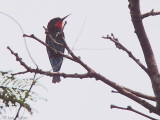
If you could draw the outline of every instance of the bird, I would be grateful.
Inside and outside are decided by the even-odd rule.
[[[47,44],[51,47],[60,52],[64,53],[65,49],[63,43],[65,37],[64,36],[63,28],[64,26],[63,22],[65,18],[67,18],[70,14],[62,18],[58,17],[51,19],[48,23],[47,28],[48,32],[51,36],[50,38],[47,34],[46,37],[46,44]],[[46,47],[51,66],[52,66],[53,72],[60,72],[58,71],[62,68],[61,67],[63,60],[63,56],[60,55],[55,53],[55,52],[48,47]],[[52,81],[52,83],[59,83],[61,81],[60,76],[56,75],[54,75]],[[51,38],[52,36],[52,40]]]

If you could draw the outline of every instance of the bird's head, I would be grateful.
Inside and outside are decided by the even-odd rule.
[[[58,18],[53,18],[53,19],[49,21],[51,22],[49,22],[47,27],[49,31],[51,30],[55,30],[53,29],[57,28],[61,30],[63,27],[63,23],[64,19],[68,17],[70,14],[62,18],[56,17]]]

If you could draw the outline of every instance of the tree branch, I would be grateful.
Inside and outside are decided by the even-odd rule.
[[[126,88],[122,88],[124,87],[117,84],[114,82],[112,82],[112,81],[97,73],[93,73],[93,77],[97,80],[101,80],[103,82],[115,89],[121,94],[131,99],[141,105],[146,108],[151,112],[156,113],[154,114],[160,115],[160,114],[155,107],[146,101],[140,98],[134,94],[126,90],[124,89]]]
[[[152,16],[160,15],[160,14],[159,10],[158,12],[154,12],[154,9],[151,10],[151,11],[141,15],[141,19],[143,19],[147,17]]]
[[[97,73],[88,66],[83,62],[80,59],[80,58],[75,55],[68,46],[66,42],[63,37],[64,44],[63,44],[66,49],[67,49],[68,53],[73,57],[70,59],[78,63],[88,71],[88,73],[82,74],[69,74],[54,72],[49,72],[43,71],[39,69],[33,69],[28,66],[23,62],[21,58],[19,58],[18,54],[13,52],[9,47],[6,47],[10,50],[11,54],[13,54],[16,58],[17,62],[18,60],[22,66],[26,68],[25,69],[29,72],[33,73],[37,73],[45,75],[52,77],[55,75],[61,76],[65,78],[65,77],[78,78],[95,78],[96,80],[100,80],[104,82],[106,84],[112,87],[113,88],[115,88],[118,92],[127,97],[131,99],[140,104],[146,108],[151,112],[153,112],[159,115],[159,114],[154,106],[144,100],[139,98],[139,97],[132,93],[126,90],[125,89],[124,87],[117,84],[113,82],[101,75]],[[49,46],[45,45],[41,40],[40,42],[38,38],[33,35],[29,36],[25,35],[25,36],[30,37],[38,41],[42,44],[48,47]],[[45,33],[48,34],[50,33]],[[63,54],[62,55],[63,57]]]
[[[19,58],[18,54],[13,52],[9,47],[6,47],[10,50],[11,54],[13,54],[16,58],[17,61],[21,63],[20,64],[29,72],[32,73],[36,73],[46,75],[52,77],[55,75],[61,76],[65,78],[67,77],[74,78],[95,78],[96,80],[100,80],[106,84],[117,90],[118,92],[127,97],[131,99],[140,104],[149,110],[149,111],[154,113],[160,115],[157,111],[157,109],[152,105],[144,100],[139,98],[139,97],[128,91],[123,88],[123,86],[121,86],[99,74],[94,71],[89,71],[88,73],[84,74],[69,74],[61,73],[53,72],[49,72],[43,71],[39,69],[33,69],[28,66],[23,62],[21,58]],[[85,67],[89,68],[88,66],[81,61],[79,61],[83,63],[81,64],[86,66]]]
[[[139,0],[129,0],[129,5],[130,13],[132,21],[135,31],[136,34],[139,40],[141,47],[142,48],[145,59],[149,72],[149,76],[151,80],[154,93],[156,97],[157,106],[157,110],[158,110],[160,114],[160,76],[156,62],[153,51],[146,33],[142,22],[141,16],[140,5]]]
[[[130,58],[131,58],[145,71],[148,75],[149,73],[149,72],[147,68],[141,63],[139,59],[138,59],[133,55],[131,51],[130,51],[119,42],[117,38],[116,39],[112,33],[111,36],[107,35],[107,37],[103,37],[101,38],[112,40],[110,41],[114,42],[116,47],[126,52]]]
[[[23,73],[25,73],[29,72],[32,73],[36,73],[46,75],[52,77],[55,75],[57,75],[61,76],[65,78],[67,77],[74,78],[82,78],[80,79],[85,78],[90,78],[90,76],[91,78],[90,73],[80,74],[74,73],[76,74],[67,74],[63,73],[53,72],[43,71],[39,69],[33,69],[24,63],[20,57],[19,57],[17,53],[16,53],[9,47],[6,48],[9,49],[11,53],[12,54],[16,57],[16,61],[20,62],[20,64],[28,71]],[[24,72],[20,72],[20,74],[22,73]]]
[[[140,115],[150,119],[153,120],[159,120],[157,119],[156,119],[147,115],[145,115],[145,114],[134,109],[130,106],[127,106],[127,108],[117,106],[113,105],[111,105],[111,109],[115,108],[118,109],[131,111],[136,113]]]
[[[136,33],[142,48],[144,55],[147,66],[150,72],[150,74],[159,74],[156,62],[154,57],[154,53],[153,52],[148,38],[146,33],[142,22],[140,9],[139,0],[129,0],[129,4],[130,12],[132,20],[133,25],[135,30],[135,34]]]
[[[133,93],[135,95],[142,98],[153,101],[156,101],[156,98],[152,96],[146,95],[142,93],[132,90],[128,88],[125,87],[123,88],[129,92]]]
[[[28,73],[28,71],[24,71],[22,72],[14,73],[10,74],[13,76],[23,74]]]
[[[125,87],[122,87],[129,92],[130,92],[135,95],[142,98],[153,101],[156,101],[156,98],[155,97],[144,94],[130,89]],[[117,91],[111,90],[113,91],[110,92],[115,93],[120,93]]]
[[[35,84],[36,83],[35,76],[36,78],[36,74],[35,72],[32,83],[29,89],[25,95],[25,96],[22,101],[23,101],[23,103],[27,100],[25,99],[29,97],[28,96],[31,90]],[[15,120],[19,117],[19,114],[22,107],[22,106],[21,104],[14,119]]]
[[[47,30],[44,26],[43,28],[45,29],[45,33],[47,36],[48,37],[49,37],[52,42],[60,46],[65,46],[63,44],[56,42],[55,38],[54,40],[53,38],[49,33],[48,28]]]
[[[55,49],[51,47],[47,44],[45,43],[41,40],[35,36],[33,35],[35,34],[29,35],[24,34],[23,37],[26,37],[31,38],[39,42],[50,49],[56,54],[58,54],[62,56],[75,62],[75,60],[69,56],[62,53],[63,52],[58,51]]]
[[[85,68],[88,72],[92,72],[93,70],[83,62],[80,60],[80,58],[75,55],[69,47],[66,42],[64,37],[61,39],[63,39],[63,43],[65,44],[63,44],[66,49],[68,52],[72,57],[74,61],[78,63]],[[49,32],[46,31],[48,31],[44,26],[44,28],[46,32],[45,31],[46,35],[50,35],[51,36]],[[66,21],[64,26],[67,24]],[[63,27],[63,29],[64,29],[64,28]]]
[[[107,35],[107,37],[103,37],[101,38],[112,40],[110,41],[114,42],[116,47],[123,50],[124,51],[128,54],[128,56],[134,60],[148,75],[149,73],[149,72],[147,68],[140,62],[140,60],[135,57],[132,53],[133,52],[131,52],[124,46],[119,42],[117,38],[116,39],[112,33],[111,36]],[[136,96],[150,100],[155,101],[155,97],[149,96],[139,92],[132,90],[128,88],[125,87],[123,88],[130,92],[136,95]]]

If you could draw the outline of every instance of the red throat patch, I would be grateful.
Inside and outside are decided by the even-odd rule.
[[[62,26],[63,22],[64,21],[59,21],[54,25],[57,27],[61,29],[62,29],[63,25]]]

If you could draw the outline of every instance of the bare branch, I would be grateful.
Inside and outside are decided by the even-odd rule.
[[[63,39],[63,43],[65,44],[63,44],[66,49],[70,55],[71,55],[74,60],[82,66],[89,72],[93,72],[93,70],[83,62],[80,60],[80,58],[75,55],[69,47],[66,42],[64,37],[61,39]],[[50,37],[52,37],[48,31],[47,33],[48,30],[44,27],[42,28],[44,28],[46,32],[45,31],[46,35],[50,35]],[[64,28],[67,23],[65,20],[65,23],[63,27],[63,30]]]
[[[124,87],[124,89],[132,93],[137,96],[148,100],[155,101],[156,101],[156,98],[152,96],[146,95],[142,93],[132,90],[128,88]]]
[[[145,114],[134,109],[130,106],[127,106],[127,108],[117,106],[113,105],[111,105],[111,109],[115,108],[118,109],[131,111],[145,117],[150,119],[153,120],[159,120],[157,119],[156,119],[147,115],[145,115]]]
[[[160,73],[159,73],[155,58],[151,45],[145,30],[141,17],[140,4],[140,0],[129,0],[129,5],[130,13],[132,21],[135,31],[136,34],[140,43],[141,47],[142,48],[145,59],[149,72],[149,74],[148,74],[150,78],[152,83],[152,87],[155,95],[156,96],[157,108],[160,114]]]
[[[24,34],[23,37],[27,37],[32,38],[37,41],[39,42],[50,49],[56,54],[58,54],[62,56],[75,62],[76,62],[73,58],[69,56],[62,53],[63,52],[58,51],[55,49],[51,47],[47,44],[45,43],[41,40],[32,34],[33,35],[28,35]]]
[[[160,14],[159,10],[158,12],[154,12],[154,9],[151,10],[151,11],[141,15],[141,19],[143,19],[147,17],[152,16],[160,15]]]
[[[53,37],[51,35],[51,33],[50,35],[48,29],[43,26],[43,27],[45,31],[45,35],[46,33],[47,37],[49,37],[52,42],[60,46],[65,46],[63,44],[56,42],[55,38],[54,40]],[[60,33],[59,32],[59,34],[60,34]]]
[[[130,92],[135,95],[142,98],[153,101],[156,101],[156,98],[155,97],[144,94],[130,89],[125,87],[122,87],[129,92]],[[117,91],[113,90],[110,92],[115,93],[120,93]]]
[[[131,51],[130,51],[119,42],[117,38],[116,39],[112,33],[111,36],[107,35],[107,37],[103,37],[101,38],[112,40],[110,41],[114,42],[116,47],[126,52],[130,58],[131,58],[145,71],[148,75],[149,73],[149,72],[147,68],[141,63],[139,59],[138,59],[133,55]]]
[[[89,71],[88,73],[82,74],[69,74],[61,73],[53,72],[49,72],[43,71],[39,69],[33,69],[28,66],[23,62],[21,58],[19,58],[18,54],[13,52],[9,47],[6,47],[10,50],[11,54],[13,54],[16,58],[17,61],[21,63],[20,64],[24,67],[25,67],[26,70],[31,73],[36,73],[46,75],[52,77],[55,75],[57,75],[61,76],[65,78],[67,77],[74,78],[95,78],[96,80],[100,80],[106,84],[117,90],[118,92],[127,97],[135,101],[140,104],[146,108],[151,112],[153,112],[159,115],[159,113],[158,113],[156,108],[154,106],[142,99],[141,99],[135,95],[130,92],[126,90],[121,86],[99,74],[94,71]],[[83,63],[82,60],[81,62]]]
[[[66,48],[69,53],[77,63],[78,63],[86,69],[89,73],[95,71],[92,69],[83,62],[81,61],[80,57],[75,56],[75,55],[71,50],[66,43],[65,41],[65,44]]]
[[[53,72],[43,71],[39,69],[33,69],[25,64],[22,60],[18,55],[18,54],[13,52],[13,49],[12,51],[10,47],[6,47],[10,50],[11,54],[13,54],[15,56],[17,61],[21,63],[20,64],[28,71],[24,73],[30,72],[31,73],[36,73],[46,75],[52,77],[55,75],[57,75],[61,76],[65,78],[67,77],[74,78],[82,78],[80,79],[85,78],[90,78],[90,76],[91,78],[90,73],[80,74],[74,73],[76,74],[67,74],[63,73]]]
[[[139,0],[129,0],[130,11],[133,25],[135,29],[135,33],[136,33],[142,48],[144,55],[147,66],[150,72],[150,74],[159,74],[156,62],[154,56],[154,52],[153,54],[152,48],[151,46],[147,35],[142,22],[140,8]]]
[[[68,52],[73,58],[74,60],[86,69],[89,73],[94,72],[94,70],[92,69],[83,62],[82,63],[81,59],[74,54],[67,44],[64,38],[63,39],[64,45]]]
[[[67,49],[68,53],[73,57],[67,56],[69,55],[64,55],[64,54],[58,51],[51,47],[47,44],[43,42],[41,42],[43,41],[39,39],[32,34],[33,35],[27,35],[25,34],[22,36],[32,38],[38,41],[39,42],[52,50],[54,50],[52,51],[66,58],[78,63],[84,67],[88,72],[92,72],[93,70],[83,62],[80,60],[80,58],[75,55],[74,54],[70,48],[69,48],[64,39],[63,37],[64,47]],[[51,35],[47,32],[45,33],[48,35],[50,35],[51,38]],[[43,28],[46,30],[47,30],[45,27]]]
[[[24,72],[20,72],[12,74],[10,74],[14,76],[17,75],[24,74],[28,72],[29,71],[22,71]]]
[[[134,94],[126,90],[124,89],[126,88],[122,88],[124,87],[117,84],[114,82],[112,82],[112,81],[97,73],[92,73],[93,77],[97,80],[101,80],[101,81],[115,89],[121,94],[131,99],[141,105],[148,109],[149,111],[155,113],[155,114],[160,115],[160,113],[157,111],[156,107],[155,107],[151,104],[144,100],[140,98]]]

